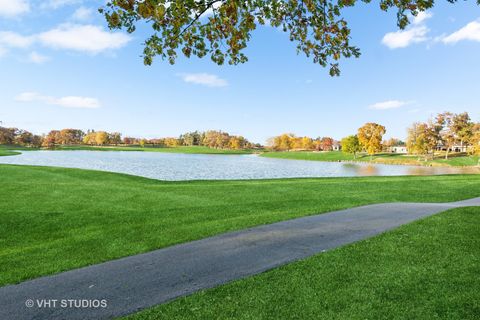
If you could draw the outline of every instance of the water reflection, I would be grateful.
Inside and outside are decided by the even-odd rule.
[[[153,152],[117,152],[71,151],[33,151],[23,153],[17,156],[0,157],[0,163],[51,166],[99,170],[123,173],[163,180],[245,179],[289,178],[294,177],[335,177],[368,176],[421,175],[464,173],[480,173],[480,168],[438,167],[424,167],[359,163],[324,162],[276,159],[260,157],[256,155],[217,155],[173,154]]]

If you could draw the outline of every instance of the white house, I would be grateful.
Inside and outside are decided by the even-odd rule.
[[[406,154],[408,153],[408,148],[405,146],[397,145],[399,146],[392,146],[387,148],[387,151],[391,153]]]
[[[338,141],[334,141],[332,145],[332,150],[335,151],[341,151],[341,143]]]

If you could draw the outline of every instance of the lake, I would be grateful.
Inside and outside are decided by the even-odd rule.
[[[480,173],[479,168],[429,167],[371,164],[361,163],[324,162],[265,158],[257,155],[217,155],[183,154],[152,152],[80,151],[28,151],[16,156],[10,156],[0,157],[0,163],[7,164],[33,165],[100,170],[135,175],[154,179],[175,181],[180,180],[231,179],[257,179],[280,178],[309,177],[337,177],[370,176],[423,175],[429,175],[463,173]]]

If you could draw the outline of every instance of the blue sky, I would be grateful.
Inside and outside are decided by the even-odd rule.
[[[472,0],[451,5],[445,1],[421,17],[404,32],[397,32],[394,12],[381,12],[375,4],[361,4],[345,13],[353,30],[352,42],[363,50],[361,58],[341,61],[342,76],[331,79],[327,71],[296,52],[285,33],[270,27],[262,27],[255,31],[247,52],[250,62],[237,66],[216,66],[208,60],[180,58],[174,66],[157,59],[152,67],[145,67],[141,58],[142,42],[148,34],[143,30],[132,35],[108,32],[105,23],[96,10],[103,1],[73,0],[0,0],[0,119],[4,126],[14,126],[41,133],[66,127],[115,131],[139,137],[175,136],[183,132],[193,130],[219,129],[244,136],[253,141],[263,143],[268,137],[285,132],[311,136],[331,136],[338,139],[352,133],[365,122],[375,121],[387,127],[387,137],[405,137],[407,125],[415,121],[425,121],[433,114],[447,110],[454,112],[469,111],[474,121],[480,121],[479,85],[480,81],[480,8]]]

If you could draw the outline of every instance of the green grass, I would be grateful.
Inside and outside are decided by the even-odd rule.
[[[339,178],[266,180],[165,182],[120,174],[73,169],[0,165],[1,188],[0,197],[0,286],[36,277],[109,260],[243,228],[339,209],[372,203],[399,201],[450,201],[480,196],[480,175]]]
[[[478,165],[479,157],[477,156],[468,156],[464,154],[452,154],[448,160],[443,159],[443,157],[437,156],[434,160],[424,161],[417,156],[412,155],[408,155],[388,153],[382,153],[375,155],[371,158],[369,155],[363,154],[358,155],[356,160],[351,154],[347,154],[338,151],[326,152],[296,151],[292,151],[288,152],[267,152],[262,154],[263,157],[287,159],[300,160],[325,161],[347,161],[370,162],[388,164],[424,165],[437,165],[460,166],[473,166]]]
[[[255,151],[249,149],[243,150],[237,150],[217,149],[201,146],[191,146],[169,147],[156,147],[124,146],[89,146],[80,145],[76,146],[59,146],[54,150],[77,150],[100,151],[135,151],[154,152],[175,153],[198,154],[250,154]]]
[[[18,152],[12,150],[20,150],[21,148],[20,146],[20,149],[16,149],[14,146],[0,145],[0,156],[8,156],[21,154]]]
[[[1,149],[0,147],[0,156],[8,156],[20,154],[19,152],[15,152],[10,150],[5,149]]]
[[[342,319],[478,319],[480,312],[480,207],[452,210],[399,228],[390,232],[269,271],[265,273],[183,298],[142,312],[127,319]]]
[[[454,157],[447,159],[449,160],[441,159],[435,159],[433,162],[455,166],[475,166],[480,165],[480,157],[478,156],[471,156],[467,157],[466,156],[462,157]]]

